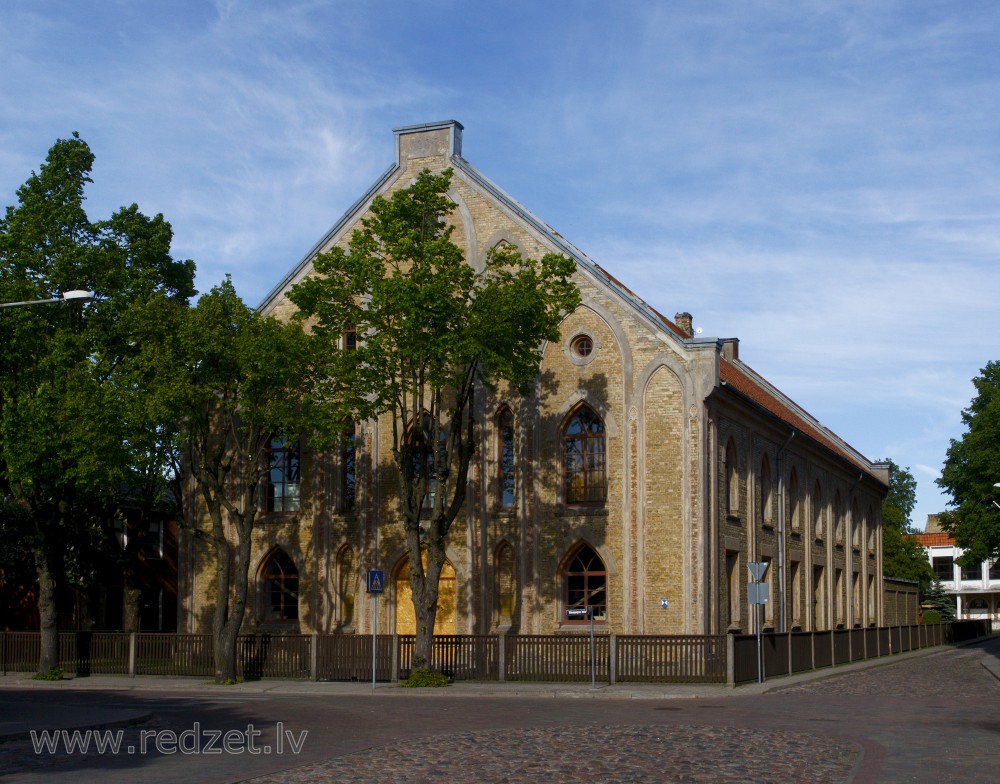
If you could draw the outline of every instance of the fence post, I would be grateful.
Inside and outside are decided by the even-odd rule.
[[[614,685],[616,682],[617,639],[615,634],[609,634],[609,671],[609,681],[610,685]]]
[[[733,687],[735,686],[735,634],[726,634],[726,682],[728,686]]]
[[[398,682],[399,678],[399,656],[400,638],[398,634],[392,636],[391,641],[391,667],[390,680],[393,682]]]
[[[319,681],[318,672],[318,634],[314,631],[311,635],[310,664],[310,679],[314,681]]]
[[[128,675],[133,678],[136,677],[137,665],[137,633],[132,631],[129,635],[128,668]]]
[[[506,634],[502,633],[498,635],[498,680],[501,682],[505,682],[506,659]]]

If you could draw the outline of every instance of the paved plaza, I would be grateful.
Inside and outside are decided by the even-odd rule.
[[[609,686],[535,684],[460,684],[441,690],[404,690],[388,684],[337,684],[273,681],[218,688],[195,679],[118,678],[100,676],[57,684],[38,684],[22,677],[0,679],[0,774],[9,782],[276,782],[284,784],[311,782],[608,782],[995,782],[1000,776],[1000,638],[958,647],[919,652],[734,690],[715,686]],[[24,728],[119,726],[120,753],[36,752]],[[253,728],[256,752],[240,747],[216,754],[176,740],[184,734],[193,739],[196,727],[202,737]],[[160,739],[168,741],[159,751],[152,745]]]

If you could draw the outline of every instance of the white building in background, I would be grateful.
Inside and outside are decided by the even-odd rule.
[[[965,551],[957,546],[951,535],[942,530],[937,515],[929,515],[924,533],[915,536],[924,549],[936,576],[948,594],[956,597],[956,611],[958,619],[991,619],[995,630],[1000,629],[1000,562],[984,561],[972,567],[961,567],[955,562]]]

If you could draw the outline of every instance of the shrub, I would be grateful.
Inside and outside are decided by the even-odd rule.
[[[441,673],[431,671],[427,669],[418,669],[411,672],[405,680],[400,683],[401,687],[413,688],[430,687],[441,687],[448,686],[449,682],[447,676]]]
[[[930,609],[923,612],[921,622],[926,625],[933,624],[941,624],[941,613],[935,609]]]
[[[48,672],[40,672],[33,675],[32,678],[36,680],[57,681],[61,681],[64,676],[64,670],[59,667],[53,666],[49,668]]]

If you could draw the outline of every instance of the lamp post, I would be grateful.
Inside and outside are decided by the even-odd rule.
[[[93,301],[96,294],[92,291],[77,289],[60,293],[59,297],[45,299],[24,301],[5,303],[0,303],[0,308],[45,304],[61,302],[74,302],[85,303]]]

